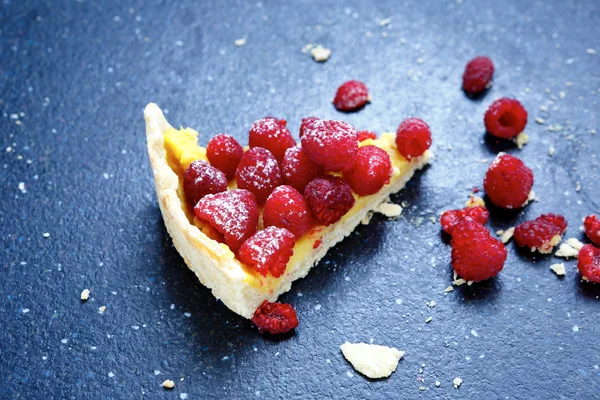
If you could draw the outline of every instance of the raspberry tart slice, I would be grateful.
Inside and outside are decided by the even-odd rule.
[[[338,121],[322,121],[317,118],[307,119],[302,144],[307,143],[306,155],[301,154],[303,163],[288,162],[298,152],[283,149],[281,153],[285,155],[281,161],[264,147],[272,144],[262,142],[252,148],[252,164],[235,150],[236,175],[228,162],[225,174],[216,173],[199,160],[222,170],[223,166],[211,159],[211,153],[197,143],[198,133],[191,129],[175,129],[168,123],[159,107],[151,102],[144,111],[148,152],[154,176],[158,201],[166,227],[176,248],[188,266],[205,286],[231,310],[248,319],[256,316],[261,305],[274,303],[279,295],[289,290],[293,281],[303,277],[333,246],[351,233],[360,222],[393,194],[401,190],[414,173],[428,163],[433,154],[428,150],[430,138],[420,154],[411,154],[410,160],[398,151],[395,133],[384,133],[377,139],[369,138],[359,142],[356,130],[349,125]],[[381,166],[361,172],[361,157],[354,166],[354,159],[335,164],[330,152],[326,157],[308,148],[320,140],[331,126],[341,135],[335,138],[345,154],[363,154],[357,149],[374,145],[383,151],[368,149],[366,155]],[[194,161],[193,167],[204,173],[193,175],[194,190],[203,196],[194,204],[189,203],[201,196],[186,196],[185,187],[186,172]],[[362,175],[377,177],[376,182],[365,190],[358,184]],[[238,186],[237,180],[243,169],[257,176]],[[291,169],[297,164],[311,169],[297,175]],[[223,191],[223,175],[228,177],[227,188]],[[268,166],[269,171],[260,170],[260,165]],[[289,325],[291,330],[297,323],[294,319]],[[352,186],[364,195],[354,193]],[[281,168],[282,176],[278,175],[277,168]]]

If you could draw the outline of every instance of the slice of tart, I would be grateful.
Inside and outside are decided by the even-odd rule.
[[[184,180],[191,163],[199,160],[208,161],[206,148],[197,145],[198,133],[191,129],[175,129],[168,123],[159,107],[153,103],[146,105],[144,113],[149,156],[154,175],[158,200],[165,224],[176,248],[188,266],[206,287],[231,310],[246,318],[251,318],[259,306],[265,301],[274,302],[279,295],[289,290],[293,281],[306,276],[309,270],[323,258],[329,249],[349,235],[362,220],[388,200],[390,195],[401,190],[416,171],[426,165],[432,156],[430,150],[423,150],[419,156],[402,156],[396,145],[396,134],[384,133],[377,139],[368,138],[358,143],[358,147],[375,146],[387,153],[391,162],[389,178],[383,186],[374,193],[361,195],[351,192],[354,199],[350,208],[334,222],[319,225],[319,219],[304,233],[295,237],[292,255],[277,273],[264,271],[240,261],[244,247],[227,240],[230,232],[216,231],[211,223],[196,217],[204,211],[198,209],[204,203],[190,204],[189,198],[184,191]],[[212,196],[213,203],[219,200],[216,196],[231,192],[248,194],[247,190],[239,189],[230,171],[226,192],[205,196],[205,200]],[[263,200],[257,209],[260,215],[255,223],[257,232],[248,242],[265,232],[262,211]],[[329,173],[325,182],[341,181],[340,177],[349,172]],[[244,208],[231,206],[231,215],[244,219]],[[276,236],[283,239],[295,236],[284,230],[287,234]],[[348,171],[348,167],[341,166],[339,171]],[[254,240],[253,245],[261,241]],[[253,248],[246,243],[246,248]]]

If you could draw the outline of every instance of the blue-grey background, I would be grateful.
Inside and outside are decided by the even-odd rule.
[[[447,208],[461,207],[473,187],[481,187],[486,167],[500,149],[516,155],[533,169],[539,201],[512,215],[493,209],[489,226],[494,232],[546,212],[562,212],[569,221],[567,236],[582,239],[581,217],[600,210],[598,181],[600,70],[600,10],[598,1],[335,1],[66,1],[2,0],[0,11],[0,244],[0,398],[46,399],[51,398],[438,398],[600,398],[599,287],[581,282],[573,261],[566,262],[567,276],[559,279],[548,268],[557,258],[531,255],[510,245],[506,267],[496,279],[443,294],[452,279],[449,248],[431,219]],[[408,204],[399,222],[376,217],[333,249],[320,264],[281,299],[296,306],[301,323],[294,336],[281,342],[260,337],[250,323],[231,312],[201,286],[177,254],[164,228],[155,197],[152,174],[146,153],[142,109],[151,100],[163,107],[171,124],[197,128],[202,145],[218,132],[229,132],[245,143],[251,122],[268,114],[287,119],[295,136],[302,117],[313,115],[347,120],[361,130],[393,131],[405,116],[422,116],[432,127],[436,160],[392,200]],[[501,96],[517,97],[529,111],[529,143],[523,149],[485,137],[482,118],[491,101]],[[392,345],[407,352],[396,371],[388,380],[370,381],[356,373],[342,357],[338,347],[347,340]],[[489,55],[497,65],[493,88],[480,100],[469,100],[459,88],[465,62],[479,54]],[[330,105],[337,86],[348,79],[360,79],[369,86],[373,102],[357,114],[340,114]],[[309,43],[318,43],[333,50],[330,60],[320,65],[300,50]],[[177,381],[172,392],[160,387],[167,378]],[[92,290],[86,304],[78,299],[84,287]],[[465,381],[458,390],[451,386],[455,376]],[[246,38],[245,46],[235,47],[235,39]],[[425,303],[435,299],[434,310]]]

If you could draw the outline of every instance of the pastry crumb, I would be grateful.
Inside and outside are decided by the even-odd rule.
[[[557,263],[551,265],[550,268],[557,276],[565,276],[566,274],[565,266],[564,263]]]
[[[373,379],[384,378],[389,377],[396,369],[400,359],[402,358],[405,352],[397,350],[396,348],[364,343],[353,343],[345,342],[340,348],[344,356],[353,367],[357,371],[366,376]]]
[[[473,207],[480,206],[485,207],[485,202],[481,197],[473,195],[470,195],[468,200],[465,202],[466,207]]]
[[[581,249],[584,245],[582,242],[575,238],[569,238],[568,240],[567,238],[566,244],[572,247],[577,250],[581,250]]]
[[[45,238],[49,238],[50,237],[50,233],[46,232],[41,235]]]
[[[440,387],[441,386],[441,382],[440,381],[436,381],[435,384],[436,387]]]
[[[554,146],[552,144],[549,148],[548,153],[550,157],[554,156],[555,152],[556,151]]]
[[[392,218],[400,216],[403,210],[403,208],[399,205],[391,203],[384,202],[377,207],[375,211],[389,218]]]
[[[425,323],[430,323],[432,320],[433,319],[432,316],[429,316],[425,321]]]
[[[556,252],[555,255],[556,257],[567,258],[577,258],[579,253],[579,250],[569,245],[570,244],[562,243]]]
[[[98,310],[100,314],[104,313],[107,307],[105,306],[100,306]]]
[[[460,286],[468,282],[464,279],[460,278],[452,281],[452,284],[456,286]]]
[[[316,62],[324,62],[328,60],[331,54],[331,50],[323,47],[320,45],[315,46],[317,47],[312,47],[310,50],[311,55]]]
[[[243,38],[237,39],[234,42],[235,46],[240,47],[245,45],[246,43],[246,39],[244,36]]]
[[[426,305],[431,308],[435,308],[437,304],[435,300],[430,300],[432,301],[426,302]]]
[[[514,234],[515,228],[516,227],[511,227],[504,231],[500,234],[500,239],[503,244],[505,244],[509,242],[512,238]]]
[[[380,27],[384,27],[390,24],[392,20],[391,18],[387,18],[379,20],[378,24]]]
[[[545,120],[543,119],[544,118],[539,117],[535,118],[535,122],[539,124],[540,124],[540,125],[545,123]],[[546,110],[541,110],[543,111],[547,111],[547,107]]]
[[[515,139],[515,142],[517,146],[518,149],[522,149],[526,143],[527,144],[529,141],[529,137],[525,132],[521,132]]]
[[[453,384],[454,388],[457,389],[462,385],[463,381],[460,377],[456,377],[455,379],[454,377]]]
[[[81,292],[80,299],[83,301],[87,301],[89,299],[90,291],[90,290],[86,288]]]
[[[162,382],[162,387],[168,389],[173,389],[175,385],[175,382],[172,380],[166,380]]]
[[[592,55],[593,55],[597,54],[596,50],[592,48],[588,48],[587,50],[586,48],[586,53]]]
[[[446,294],[451,292],[455,290],[454,289],[452,286],[449,286],[445,288],[444,293]]]

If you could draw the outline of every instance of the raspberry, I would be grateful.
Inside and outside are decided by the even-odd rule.
[[[547,254],[551,252],[553,247],[559,243],[563,234],[567,227],[567,222],[563,216],[551,213],[542,215],[534,220],[524,222],[516,227],[514,233],[514,238],[517,244],[522,247],[529,247],[533,252],[537,249],[540,253]]]
[[[320,224],[327,226],[340,220],[352,207],[355,201],[350,186],[339,178],[330,176],[315,179],[308,184],[305,189],[304,194],[314,216]]]
[[[590,244],[585,244],[579,252],[578,259],[578,268],[582,276],[586,277],[590,281],[600,283],[600,249]]]
[[[430,128],[424,121],[418,118],[408,118],[401,122],[397,130],[396,137],[396,145],[400,154],[410,161],[414,157],[421,156],[431,145],[432,141]]]
[[[286,229],[295,235],[296,238],[299,238],[312,227],[313,221],[312,215],[309,207],[303,195],[291,186],[283,185],[276,188],[266,200],[263,212],[263,221],[265,226],[274,226]]]
[[[287,150],[281,163],[281,171],[284,183],[292,186],[302,193],[309,182],[323,174],[323,168],[309,159],[304,150],[300,147],[292,147]]]
[[[584,224],[585,232],[591,242],[600,247],[600,221],[596,215],[590,215],[585,218]]]
[[[313,122],[320,119],[321,118],[315,117],[306,117],[308,118],[303,118],[301,123],[299,133],[299,137],[302,138],[308,125],[309,125]]]
[[[229,191],[208,195],[202,198],[195,206],[194,211],[198,219],[207,222],[223,236],[224,241],[230,248],[235,253],[245,240],[254,234],[257,228],[260,213],[255,197],[251,192],[241,189],[235,189]]]
[[[222,192],[227,190],[227,178],[223,172],[204,161],[197,160],[190,163],[185,173],[183,185],[185,194],[188,201],[193,207],[202,198],[206,195]]]
[[[270,151],[259,147],[253,147],[246,152],[239,164],[235,175],[237,186],[242,189],[247,189],[255,195],[259,204],[264,204],[267,198],[273,190],[282,183],[281,171],[276,160]]]
[[[244,150],[237,140],[231,136],[226,134],[219,134],[212,138],[207,145],[206,153],[209,161],[213,166],[224,172],[228,180],[232,179],[239,163],[244,154]]]
[[[356,129],[347,123],[342,121],[330,120],[315,120],[308,124],[301,139],[302,146],[307,155],[312,161],[330,171],[337,172],[346,170],[352,166],[358,147],[357,133]]]
[[[294,329],[298,326],[298,321],[296,313],[294,309],[291,305],[283,303],[271,303],[265,300],[259,308],[255,312],[251,320],[258,328],[260,333],[267,333],[273,335],[282,334]]]
[[[374,132],[366,130],[364,130],[358,132],[358,141],[360,142],[370,139],[376,140],[377,138],[377,134]]]
[[[471,60],[466,66],[463,76],[463,90],[467,93],[473,95],[481,93],[491,85],[492,78],[494,71],[494,66],[490,58],[483,56],[482,55]]]
[[[503,268],[507,255],[507,251],[504,245],[497,239],[492,237],[487,229],[477,222],[467,217],[459,221],[454,228],[455,235],[451,241],[452,251],[451,256],[453,268],[460,277],[469,281],[482,281],[496,276]]]
[[[264,277],[270,272],[272,276],[277,278],[284,274],[288,262],[293,253],[293,248],[295,244],[295,238],[293,234],[286,229],[270,226],[257,232],[243,243],[240,248],[238,254],[241,261],[254,269]]]
[[[281,120],[271,117],[266,117],[262,119],[254,122],[249,132],[249,145],[251,148],[258,147],[264,148],[270,151],[278,162],[282,159],[286,150],[296,144],[289,130],[287,129],[285,120]]]
[[[504,153],[500,153],[491,164],[484,178],[484,188],[488,196],[495,205],[506,209],[519,208],[525,205],[528,199],[534,181],[534,177],[532,172],[522,161],[515,157]]]
[[[365,84],[359,81],[352,80],[344,83],[337,90],[333,103],[336,109],[340,111],[355,111],[365,106],[369,100],[368,90]]]
[[[369,145],[359,148],[356,158],[351,168],[344,173],[344,179],[350,186],[354,192],[361,196],[371,195],[379,191],[383,186],[389,182],[392,172],[392,166],[390,158],[386,151],[376,146]]]
[[[510,139],[515,137],[523,131],[527,123],[527,112],[518,100],[507,98],[502,98],[492,103],[486,112],[484,117],[484,121],[486,129],[490,134],[499,138]]]
[[[489,218],[489,212],[485,207],[481,206],[476,206],[472,207],[468,207],[463,209],[445,211],[442,215],[440,221],[442,226],[442,230],[447,233],[451,235],[455,224],[465,217],[469,217],[473,220],[483,225],[486,224]]]

